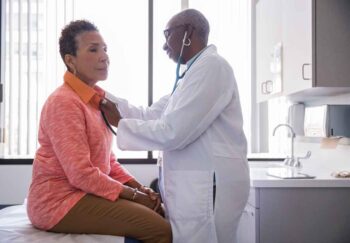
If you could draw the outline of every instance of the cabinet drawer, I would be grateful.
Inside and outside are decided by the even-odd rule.
[[[237,242],[240,243],[259,243],[259,209],[257,209],[248,204],[247,204],[242,214],[239,225],[237,231]]]
[[[259,199],[259,189],[255,188],[250,188],[250,190],[248,200],[248,204],[254,207],[255,208],[260,208]]]

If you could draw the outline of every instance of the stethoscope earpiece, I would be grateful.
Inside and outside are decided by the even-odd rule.
[[[190,46],[191,44],[191,40],[189,38],[187,39],[188,41],[186,44],[187,32],[186,30],[184,36],[184,37],[182,41],[184,47],[185,46]],[[183,47],[182,48],[183,50]]]
[[[178,60],[176,70],[176,79],[174,85],[173,90],[171,94],[173,94],[177,86],[178,80],[184,77],[185,74],[190,67],[193,63],[194,61],[186,68],[188,69],[181,74],[183,75],[180,75],[180,66],[183,53],[184,47],[184,46],[188,46],[187,47],[191,45],[191,41],[188,37],[188,41],[186,44],[187,32],[186,30],[183,38],[180,54],[178,58]],[[196,55],[198,56],[194,59],[198,58],[199,55]]]

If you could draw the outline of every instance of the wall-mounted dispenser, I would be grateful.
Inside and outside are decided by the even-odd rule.
[[[311,106],[305,108],[304,129],[304,135],[308,137],[330,137],[337,136],[346,137],[350,137],[350,105],[322,105],[320,106]]]

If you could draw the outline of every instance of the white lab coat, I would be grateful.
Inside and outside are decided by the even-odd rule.
[[[212,45],[207,48],[192,65],[173,94],[164,97],[146,109],[130,105],[126,100],[106,95],[111,99],[115,101],[124,119],[119,122],[117,141],[118,147],[123,150],[162,150],[160,173],[160,188],[165,207],[172,227],[174,243],[228,243],[235,242],[236,232],[240,217],[248,198],[249,188],[249,172],[246,156],[246,140],[242,127],[242,115],[237,87],[233,72],[230,66],[222,57],[217,54],[216,47]],[[215,208],[213,204],[213,180],[214,172],[216,179],[216,189]]]

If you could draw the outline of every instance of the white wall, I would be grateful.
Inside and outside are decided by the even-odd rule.
[[[0,165],[0,205],[15,204],[19,204],[23,203],[25,197],[26,197],[31,179],[32,171],[32,165]]]
[[[32,172],[32,165],[0,165],[0,205],[20,204],[23,203],[28,191],[31,180]],[[132,175],[136,177],[140,183],[144,184],[149,186],[153,179],[157,178],[158,172],[158,168],[155,164],[149,165],[131,164],[129,165],[124,165]]]
[[[347,170],[345,171],[350,171],[350,139],[346,138],[346,139],[335,140],[339,142],[337,142],[335,146],[336,147],[330,146],[328,142],[332,139],[325,139],[318,141],[309,141],[311,140],[306,138],[297,139],[295,150],[295,156],[300,157],[304,156],[308,150],[312,152],[310,159],[305,160],[301,160],[304,168],[309,168],[307,167],[315,168],[315,165],[320,168],[323,168],[333,172]]]

